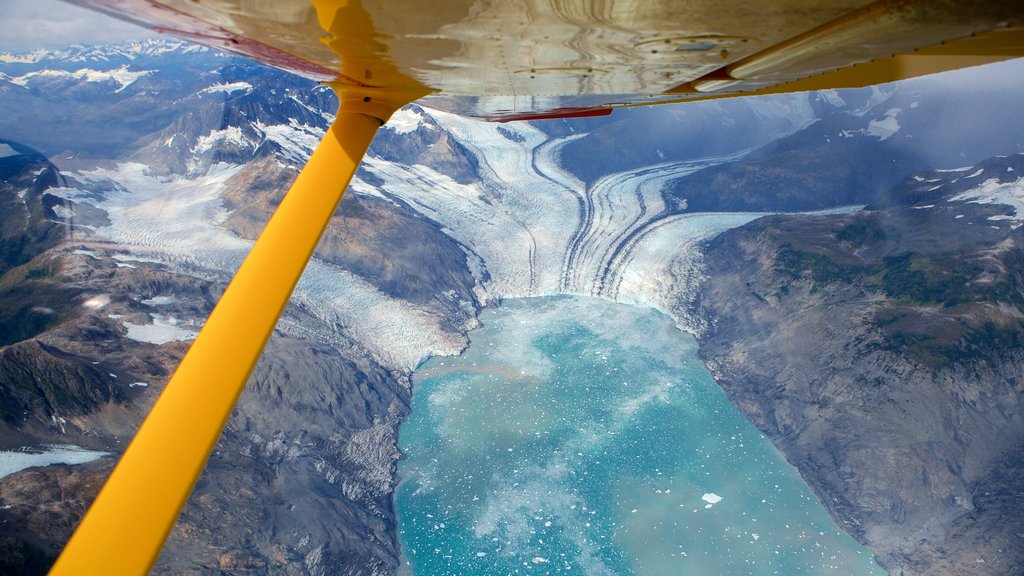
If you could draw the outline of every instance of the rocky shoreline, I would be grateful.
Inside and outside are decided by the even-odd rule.
[[[843,527],[877,553],[879,561],[894,574],[1020,574],[1024,569],[1024,504],[1019,499],[1024,423],[1024,280],[1021,274],[1024,236],[1011,207],[974,200],[967,191],[985,182],[1013,184],[1015,171],[1024,169],[1024,156],[1015,155],[951,174],[931,173],[910,179],[865,211],[848,215],[768,217],[726,232],[706,244],[705,277],[691,311],[700,321],[700,354],[734,404],[772,440],[798,470]]]

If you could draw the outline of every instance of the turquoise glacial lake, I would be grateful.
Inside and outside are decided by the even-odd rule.
[[[768,440],[733,407],[698,358],[695,339],[677,329],[671,319],[652,310],[582,297],[546,297],[509,300],[482,315],[483,327],[471,332],[471,344],[460,357],[434,357],[416,369],[411,417],[400,429],[400,483],[396,497],[404,573],[422,576],[490,576],[519,574],[618,575],[883,575],[870,553],[836,525],[805,483]]]

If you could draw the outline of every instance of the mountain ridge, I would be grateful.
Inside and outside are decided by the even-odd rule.
[[[274,335],[159,563],[156,573],[395,573],[399,560],[390,495],[394,488],[395,436],[410,404],[409,373],[428,354],[458,354],[481,309],[513,297],[573,292],[656,308],[674,316],[681,326],[701,329],[708,315],[695,313],[691,302],[704,276],[705,241],[739,225],[764,226],[768,203],[754,205],[765,212],[693,213],[672,191],[706,171],[758,170],[786,160],[798,147],[818,161],[844,159],[815,148],[827,144],[815,122],[831,115],[845,115],[842,129],[868,151],[884,136],[939,142],[944,134],[906,120],[921,85],[692,106],[689,113],[617,111],[612,123],[590,119],[493,125],[410,105],[381,129]],[[111,394],[54,411],[43,402],[32,406],[23,425],[13,421],[1,428],[11,447],[71,441],[116,454],[160,389],[306,157],[332,120],[333,95],[310,82],[216,53],[182,50],[135,59],[128,72],[154,71],[127,84],[82,74],[80,61],[67,63],[62,74],[30,77],[24,87],[9,81],[56,62],[1,64],[0,104],[35,112],[35,122],[0,117],[0,134],[41,149],[63,176],[39,213],[61,241],[34,249],[31,265],[3,278],[12,284],[32,275],[65,288],[66,317],[13,345],[34,352],[21,366],[72,358]],[[10,526],[34,526],[21,557],[55,554],[65,533],[46,534],[29,498],[33,486],[95,485],[112,457],[81,468],[50,467],[14,474],[18,497],[0,495],[12,508],[0,513]],[[847,218],[853,225],[845,234],[869,245],[877,226],[837,204],[850,198],[838,196],[825,207],[845,214],[802,218]],[[800,253],[789,260],[795,290],[835,272]],[[1017,145],[1010,120],[984,116],[992,147]],[[963,202],[979,220],[1010,215],[1008,208]],[[72,116],[87,132],[41,142]],[[637,124],[647,127],[662,117],[666,131],[646,139],[629,136]],[[602,151],[620,140],[636,146],[610,161],[599,163]],[[736,127],[738,118],[763,120],[765,128],[748,134]],[[1012,469],[989,471],[990,484],[1005,486]],[[884,211],[885,192],[856,196]],[[934,175],[919,175],[920,191],[923,199]],[[892,99],[906,99],[901,115],[890,114]],[[956,148],[936,145],[936,153],[958,158]],[[925,217],[921,202],[902,210]],[[893,321],[895,327],[918,325],[912,318]],[[126,64],[111,58],[109,72]],[[683,134],[691,140],[668,149]]]

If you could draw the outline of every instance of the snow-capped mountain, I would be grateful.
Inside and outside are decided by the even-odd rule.
[[[226,433],[157,570],[167,573],[200,570],[320,573],[393,573],[398,561],[392,500],[396,429],[408,408],[410,371],[429,354],[457,354],[482,307],[510,297],[572,293],[655,307],[691,329],[690,304],[704,276],[704,243],[721,232],[774,212],[849,212],[882,201],[909,170],[952,169],[1022,149],[1016,103],[1005,91],[984,92],[968,70],[950,80],[927,79],[873,89],[729,100],[617,112],[609,118],[490,124],[412,105],[398,112],[380,131],[314,256]],[[5,283],[32,282],[39,301],[23,307],[24,290],[4,292],[1,301],[29,326],[1,343],[0,362],[81,377],[88,391],[31,402],[36,389],[20,381],[3,430],[8,446],[67,442],[114,453],[139,419],[302,165],[334,118],[335,99],[327,87],[181,42],[147,42],[0,56],[0,107],[18,112],[0,117],[0,168],[36,148],[54,165],[44,186],[28,185],[43,167],[21,163],[3,201],[26,207],[11,245],[28,246]],[[1015,224],[1019,184],[987,177],[943,201],[986,205]],[[22,495],[11,527],[34,521],[33,501]],[[82,477],[60,481],[87,483],[107,470],[98,464]],[[33,536],[48,542],[50,555],[66,533]],[[45,472],[22,481],[30,488],[55,477]]]
[[[213,53],[210,49],[199,45],[181,41],[161,39],[147,39],[142,41],[97,45],[74,45],[61,49],[40,49],[25,53],[0,53],[0,63],[7,65],[15,64],[38,65],[50,65],[59,70],[82,64],[97,64],[105,67],[111,65],[115,66],[173,54],[177,56],[184,54]]]

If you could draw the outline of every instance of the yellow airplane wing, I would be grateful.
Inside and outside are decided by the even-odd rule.
[[[971,2],[960,0],[772,0],[764,2],[729,0],[361,0],[76,0],[81,4],[167,33],[233,52],[328,83],[337,91],[341,105],[336,120],[272,218],[51,572],[58,575],[145,574],[152,567],[318,240],[378,127],[398,108],[415,100],[431,107],[480,118],[506,120],[605,114],[618,107],[775,92],[860,86],[1024,55],[1024,5],[1018,0]]]

